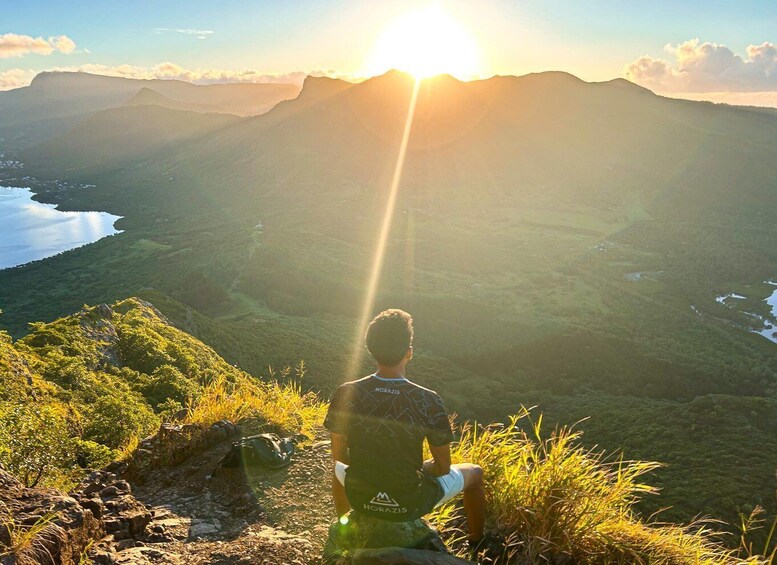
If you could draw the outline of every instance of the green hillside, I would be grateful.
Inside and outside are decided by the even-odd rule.
[[[687,521],[701,512],[730,521],[759,502],[775,513],[777,345],[749,331],[758,321],[715,301],[715,296],[747,286],[755,303],[770,291],[762,282],[777,275],[777,118],[758,111],[662,98],[624,81],[588,84],[562,72],[464,82],[443,76],[422,83],[376,307],[406,307],[416,317],[418,355],[413,370],[460,414],[488,421],[516,413],[520,405],[538,403],[553,421],[568,423],[592,416],[586,440],[612,451],[626,446],[640,457],[668,463],[653,480],[670,495],[642,503],[645,513],[671,503],[670,517]],[[356,85],[323,79],[309,80],[298,99],[284,102],[263,116],[238,119],[198,135],[163,135],[164,144],[142,144],[157,126],[141,121],[116,140],[130,149],[105,163],[98,122],[85,120],[73,131],[84,139],[76,153],[61,136],[25,153],[26,174],[98,184],[87,193],[40,190],[41,196],[71,209],[101,209],[124,216],[121,234],[46,261],[0,272],[0,321],[15,337],[25,336],[28,321],[55,319],[87,303],[110,302],[137,294],[148,298],[177,325],[204,341],[228,361],[255,375],[305,359],[309,371],[308,386],[326,395],[343,380],[412,89],[408,76],[392,73]],[[184,128],[175,111],[151,106],[136,111],[156,111],[170,128]]]
[[[13,343],[4,331],[0,335],[0,462],[29,486],[42,482],[66,486],[81,479],[88,469],[100,468],[134,447],[139,439],[154,433],[162,420],[173,417],[204,425],[202,410],[215,420],[238,415],[212,412],[209,401],[216,388],[234,395],[234,404],[243,404],[241,416],[252,417],[286,432],[308,432],[321,422],[320,404],[314,397],[301,395],[293,386],[260,382],[226,362],[206,345],[174,327],[150,304],[133,297],[110,306],[83,307],[78,313],[47,324],[34,324],[26,337]]]
[[[132,455],[140,439],[170,418],[206,433],[211,423],[228,417],[243,426],[318,437],[326,406],[313,394],[303,393],[298,382],[306,376],[303,363],[286,383],[258,381],[223,360],[212,349],[175,327],[151,304],[135,297],[111,305],[84,306],[79,312],[47,324],[35,323],[26,338],[13,342],[6,333],[0,333],[0,463],[26,486],[70,487],[90,471],[117,458]],[[507,425],[477,431],[465,424],[459,427],[453,451],[454,459],[478,462],[485,471],[489,529],[503,536],[506,553],[534,564],[562,554],[585,563],[626,563],[639,562],[724,564],[738,558],[759,564],[758,549],[727,548],[716,533],[705,526],[662,523],[641,516],[633,509],[636,500],[656,492],[643,479],[658,466],[651,462],[610,460],[579,445],[580,434],[561,429],[548,434],[523,411]],[[0,518],[10,537],[0,541],[3,556],[36,554],[35,537],[46,535],[39,515],[33,527],[18,527],[4,505]],[[467,555],[458,538],[459,507],[453,500],[430,516],[454,550]],[[274,474],[289,497],[322,487],[293,481],[291,475]],[[320,528],[331,521],[333,506],[303,517],[305,525],[320,534]],[[297,466],[314,457],[318,466],[328,466],[329,454],[315,448],[295,456]],[[164,464],[160,457],[152,470],[156,481],[175,476],[175,463]],[[212,450],[222,457],[227,444],[216,442]],[[199,326],[207,321],[192,313],[190,324]],[[204,507],[196,516],[214,519]],[[217,542],[231,548],[234,539]],[[265,521],[264,512],[249,517]],[[197,535],[183,543],[196,543]]]

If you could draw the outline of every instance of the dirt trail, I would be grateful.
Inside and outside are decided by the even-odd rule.
[[[174,467],[156,469],[144,475],[142,482],[131,482],[133,496],[152,510],[153,519],[146,529],[147,535],[141,546],[129,541],[113,541],[109,547],[120,550],[115,557],[115,563],[247,564],[252,563],[306,564],[316,562],[321,553],[334,512],[330,496],[329,442],[320,441],[295,453],[292,464],[285,469],[273,470],[262,468],[217,469],[220,460],[229,450],[232,441],[224,441]]]

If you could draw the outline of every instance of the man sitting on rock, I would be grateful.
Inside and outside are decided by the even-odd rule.
[[[392,309],[381,313],[372,320],[366,334],[366,346],[377,364],[377,372],[364,378],[341,385],[334,394],[324,425],[331,433],[331,444],[335,468],[333,483],[333,498],[338,516],[343,516],[353,507],[355,512],[385,520],[403,522],[418,519],[463,491],[470,545],[476,546],[483,540],[485,504],[481,467],[468,463],[451,465],[450,443],[453,439],[449,418],[442,400],[437,393],[416,384],[406,378],[405,369],[413,354],[413,329],[411,316],[402,310]],[[423,461],[423,440],[428,442],[432,458]]]

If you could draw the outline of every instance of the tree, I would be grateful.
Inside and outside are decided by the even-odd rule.
[[[74,458],[74,440],[70,437],[66,420],[58,408],[50,405],[36,406],[29,403],[15,406],[0,406],[0,461],[12,473],[28,487],[34,487],[55,467],[63,468],[71,464]]]
[[[87,424],[84,431],[84,439],[88,439],[114,449],[123,447],[132,437],[141,437],[151,432],[158,423],[158,419],[148,405],[132,393],[126,393],[122,395],[106,396],[98,398],[90,407]]]

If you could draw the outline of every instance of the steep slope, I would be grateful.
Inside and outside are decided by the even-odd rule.
[[[42,480],[50,484],[67,484],[82,477],[86,470],[105,464],[159,426],[161,418],[187,419],[195,428],[217,420],[241,414],[290,432],[308,431],[320,421],[320,403],[296,390],[276,384],[264,384],[229,364],[201,342],[172,326],[152,305],[137,299],[127,299],[111,306],[84,307],[80,312],[48,324],[34,324],[30,335],[12,344],[5,333],[0,333],[0,454],[0,462],[32,487]],[[233,396],[233,400],[224,402],[223,395]]]

